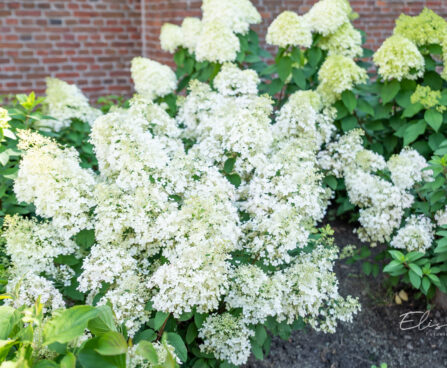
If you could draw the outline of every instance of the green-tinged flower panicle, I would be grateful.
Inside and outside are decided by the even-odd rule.
[[[203,24],[202,31],[197,43],[196,50],[196,57],[198,61],[206,61],[219,63],[230,62],[235,60],[240,49],[240,45],[238,37],[226,26],[220,21],[217,20],[212,22],[207,22]]]
[[[362,40],[360,32],[354,28],[350,22],[347,22],[337,29],[337,31],[330,35],[322,38],[318,43],[321,48],[328,51],[328,55],[332,55],[337,54],[352,58],[359,57],[363,54],[362,44]]]
[[[161,29],[160,36],[160,40],[161,48],[165,51],[172,53],[174,53],[178,48],[184,44],[183,33],[181,28],[177,25],[171,24],[166,22]]]
[[[394,34],[400,35],[412,41],[418,46],[422,46],[432,44],[441,44],[443,40],[447,35],[447,22],[440,16],[428,8],[426,8],[417,16],[409,16],[402,13],[396,21],[396,26],[394,30]]]
[[[135,89],[138,93],[152,100],[157,99],[155,98],[165,96],[173,92],[177,86],[177,79],[175,74],[170,67],[151,60],[147,58],[139,57],[135,57],[131,63],[131,73],[133,81],[134,81]]]
[[[425,109],[436,108],[440,113],[446,110],[445,106],[440,104],[441,96],[441,91],[431,89],[430,86],[426,86],[418,85],[415,91],[411,97],[411,103],[416,104],[414,103],[419,103],[423,105]]]
[[[7,129],[10,127],[9,122],[11,119],[11,117],[9,115],[7,110],[3,108],[0,107],[0,129]]]
[[[92,124],[98,117],[102,115],[101,111],[90,106],[87,98],[76,85],[71,85],[61,80],[54,78],[47,78],[46,83],[47,87],[46,92],[46,97],[44,105],[44,110],[45,114],[50,116],[55,119],[43,119],[38,124],[43,129],[49,129],[57,132],[66,127],[70,126],[72,119],[78,119],[87,123]]]
[[[248,69],[244,70],[239,69],[235,64],[227,63],[221,69],[214,80],[214,85],[221,95],[229,96],[242,94],[251,94],[255,95],[259,92],[257,87],[260,82],[260,79],[256,71]]]
[[[266,41],[268,44],[284,48],[289,46],[306,47],[310,47],[312,43],[312,36],[311,29],[305,17],[301,17],[296,13],[292,11],[284,11],[272,22],[267,31]]]
[[[312,31],[320,34],[326,36],[336,32],[338,28],[349,21],[352,12],[352,8],[347,0],[321,0],[315,4],[305,16],[310,25]]]
[[[391,242],[391,246],[395,248],[407,250],[409,252],[424,252],[433,245],[434,237],[434,226],[430,219],[422,215],[417,216],[413,214],[406,222],[405,226],[401,228]]]
[[[237,34],[247,34],[251,24],[257,24],[261,22],[261,16],[252,3],[248,0],[204,0],[202,4],[203,20],[204,24],[209,22],[213,23],[217,21],[222,23],[233,32]]]
[[[201,351],[214,354],[219,360],[226,360],[231,363],[238,366],[245,363],[250,355],[251,347],[250,338],[255,334],[238,318],[228,313],[220,315],[210,315],[205,321],[199,331],[199,336],[205,341],[200,346]]]
[[[321,94],[324,102],[329,105],[340,99],[342,93],[347,90],[351,90],[355,85],[367,82],[367,74],[366,70],[358,66],[352,59],[342,55],[331,55],[325,60],[318,73],[319,85],[316,91]]]
[[[183,37],[183,46],[188,49],[191,54],[195,52],[196,47],[202,28],[202,21],[198,18],[190,17],[186,17],[182,23],[181,29]]]
[[[422,76],[424,72],[425,64],[424,58],[415,44],[408,39],[400,35],[394,35],[386,39],[373,57],[374,62],[378,67],[378,74],[385,80],[390,80],[395,79],[399,81],[406,79],[414,80]]]

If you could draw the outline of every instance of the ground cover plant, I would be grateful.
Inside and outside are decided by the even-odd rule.
[[[373,245],[387,243],[393,261],[383,270],[418,289],[430,299],[438,288],[445,291],[446,230],[445,197],[447,148],[431,118],[444,110],[437,104],[417,112],[428,128],[409,143],[401,131],[386,126],[388,115],[375,114],[384,108],[404,119],[399,93],[420,101],[426,91],[425,79],[409,94],[404,81],[392,97],[401,74],[386,74],[398,54],[379,50],[374,58],[382,79],[370,83],[363,58],[369,54],[362,47],[362,35],[351,23],[355,16],[347,0],[321,0],[302,16],[290,11],[280,14],[269,27],[265,41],[279,50],[273,60],[260,46],[257,34],[249,27],[262,19],[249,0],[205,0],[202,18],[187,18],[179,25],[165,24],[161,31],[161,47],[174,54],[176,70],[141,56],[132,60],[131,72],[137,94],[129,101],[114,97],[101,99],[102,109],[93,108],[77,86],[49,78],[46,99],[18,95],[16,104],[0,113],[5,140],[2,150],[5,166],[14,170],[9,177],[11,210],[4,213],[2,258],[6,283],[0,314],[0,360],[5,367],[177,367],[236,367],[244,364],[251,353],[260,360],[269,352],[272,335],[287,339],[292,331],[308,326],[332,334],[340,321],[350,322],[360,307],[356,298],[340,295],[333,266],[339,254],[330,227],[320,225],[332,199],[358,212],[359,238]],[[408,81],[428,73],[412,65],[405,68]],[[437,156],[423,150],[425,132]],[[416,23],[439,19],[426,10]],[[414,126],[408,120],[402,132]]]

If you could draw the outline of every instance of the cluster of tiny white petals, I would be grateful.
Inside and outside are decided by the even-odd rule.
[[[16,308],[24,306],[31,307],[35,304],[38,298],[40,298],[40,302],[43,306],[43,312],[45,313],[53,311],[61,308],[65,308],[65,303],[63,300],[62,294],[56,289],[53,283],[45,278],[33,273],[28,273],[28,274],[10,279],[7,286],[7,292],[13,296],[13,298],[4,300],[5,305],[10,305]]]
[[[240,49],[240,43],[238,37],[223,23],[219,20],[214,20],[216,21],[203,23],[202,30],[197,42],[195,53],[197,61],[205,61],[222,63],[227,62],[231,62],[235,60]]]
[[[60,230],[54,226],[52,222],[43,222],[39,223],[34,219],[26,219],[16,215],[13,217],[7,216],[4,220],[4,229],[2,236],[6,241],[6,252],[10,256],[16,270],[19,274],[33,273],[37,275],[44,273],[56,278],[60,272],[54,263],[54,259],[59,256],[72,254],[77,251],[77,245],[71,240],[61,234]]]
[[[422,215],[417,216],[412,214],[406,221],[405,225],[401,228],[399,230],[392,240],[390,245],[395,248],[407,250],[409,252],[421,252],[423,253],[432,246],[434,238],[434,225],[429,218]]]
[[[229,313],[225,313],[221,315],[209,315],[199,330],[199,337],[205,341],[200,346],[200,350],[206,353],[212,353],[217,358],[221,360],[225,360],[233,364],[238,366],[245,363],[250,355],[251,349],[250,337],[254,335],[254,332],[248,328],[246,324],[239,318],[235,317]]]
[[[160,44],[162,49],[171,53],[174,53],[178,48],[184,44],[183,33],[181,28],[177,25],[169,23],[165,23],[161,28],[160,37]]]
[[[415,44],[403,36],[396,34],[385,40],[381,46],[376,52],[373,57],[374,62],[378,67],[378,72],[381,77],[386,80],[390,80],[395,79],[399,81],[403,79],[408,79],[413,80],[422,76],[425,68],[425,61],[423,56],[420,52]]]
[[[324,37],[319,41],[318,45],[324,50],[328,50],[328,55],[332,55],[337,54],[352,58],[359,57],[363,54],[362,44],[362,40],[360,32],[354,28],[350,22],[347,22],[340,27],[333,33],[328,36]]]
[[[436,212],[435,217],[436,222],[438,226],[446,226],[447,224],[447,207]]]
[[[313,6],[305,16],[313,32],[316,32],[324,36],[331,34],[337,31],[338,28],[349,21],[352,10],[347,0],[321,0],[316,3]]]
[[[261,22],[261,16],[257,10],[249,0],[204,0],[202,3],[203,21],[204,23],[222,22],[228,29],[237,34],[246,34],[249,30],[251,24],[257,24]]]
[[[38,124],[43,129],[50,129],[57,132],[66,127],[70,126],[72,119],[78,119],[87,123],[92,124],[96,118],[102,115],[101,111],[90,106],[87,98],[76,85],[71,85],[61,80],[54,78],[46,78],[47,85],[45,103],[45,113],[55,119],[43,119]]]
[[[195,52],[198,40],[202,30],[202,23],[200,19],[192,17],[186,17],[183,21],[181,27],[182,32],[183,36],[183,45],[191,54]]]
[[[308,23],[307,18],[298,16],[295,12],[289,11],[284,11],[272,22],[268,29],[266,37],[266,42],[271,45],[285,48],[289,46],[310,47],[312,43],[312,34],[310,25]]]
[[[223,65],[221,70],[214,80],[214,86],[221,95],[229,96],[243,94],[258,94],[258,89],[257,87],[260,82],[258,74],[253,70],[248,69],[244,70],[239,69],[235,64],[227,63]]]
[[[98,305],[104,305],[108,304],[112,307],[116,321],[120,325],[125,325],[129,337],[134,337],[135,333],[149,320],[150,314],[145,308],[150,296],[150,291],[146,286],[140,277],[132,273],[125,273],[117,283],[117,287],[110,290],[99,300]]]
[[[74,148],[62,148],[54,141],[50,139],[29,131],[22,131],[18,134],[20,139],[18,146],[24,152],[20,164],[17,178],[14,185],[14,190],[18,200],[35,205],[37,214],[45,218],[52,218],[54,224],[57,228],[65,230],[68,236],[73,235],[84,229],[92,228],[89,212],[94,205],[93,192],[96,181],[93,171],[81,169],[79,155]]]
[[[413,187],[415,183],[423,181],[430,181],[432,176],[432,170],[423,170],[428,167],[428,164],[424,157],[419,154],[416,150],[407,148],[401,151],[398,155],[394,155],[388,160],[387,166],[391,173],[391,179],[396,186],[404,190]]]
[[[163,97],[173,92],[177,87],[177,79],[175,74],[170,67],[149,59],[141,57],[136,57],[132,59],[131,66],[131,73],[135,88],[136,91],[147,98],[153,100],[159,97]]]

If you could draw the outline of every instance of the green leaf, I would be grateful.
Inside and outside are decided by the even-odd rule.
[[[195,323],[190,323],[187,330],[185,339],[188,344],[190,344],[195,340],[198,335],[198,331],[196,326]]]
[[[163,325],[168,317],[169,317],[169,313],[166,313],[161,311],[157,311],[157,312],[154,319],[154,328],[155,330],[159,330]]]
[[[394,260],[384,267],[383,272],[388,273],[393,273],[401,270],[405,268],[404,267],[403,264],[396,260]]]
[[[200,329],[202,325],[206,318],[206,316],[205,314],[197,313],[194,316],[194,321],[196,326]]]
[[[380,95],[382,99],[382,104],[386,104],[394,99],[398,93],[400,89],[400,84],[397,80],[393,80],[392,82],[386,83],[382,85],[380,91]]]
[[[187,354],[187,349],[184,343],[182,338],[177,334],[176,333],[168,332],[167,335],[167,342],[172,346],[175,348],[175,352],[178,357],[182,362],[186,362],[188,353]]]
[[[424,117],[426,122],[437,132],[441,126],[443,121],[443,115],[435,109],[431,109],[426,111]]]
[[[425,276],[424,276],[422,280],[422,290],[424,293],[425,295],[428,291],[428,288],[429,290],[431,284],[429,279]]]
[[[335,190],[337,188],[338,182],[335,176],[331,175],[329,175],[324,178],[324,183],[330,187],[331,189]]]
[[[95,351],[102,355],[107,356],[111,356],[125,354],[127,351],[127,344],[124,338],[120,332],[110,331],[105,333],[100,336],[98,342],[97,347]]]
[[[357,109],[365,113],[365,114],[369,114],[370,116],[374,116],[374,110],[372,106],[366,101],[362,99],[361,99],[359,100],[358,101],[358,105]]]
[[[292,73],[293,79],[293,80],[298,87],[302,89],[306,89],[306,78],[304,74],[302,69],[293,69]]]
[[[255,338],[258,345],[262,346],[267,338],[267,333],[264,327],[265,326],[259,325],[256,327],[255,334]]]
[[[60,368],[75,368],[76,366],[76,358],[73,353],[69,352],[68,352],[61,361],[60,364]]]
[[[420,277],[422,277],[423,273],[422,274],[422,270],[417,264],[411,263],[408,265],[410,269]]]
[[[158,357],[157,352],[152,343],[142,340],[138,345],[136,349],[136,354],[141,356],[147,360],[152,364],[154,365],[158,364]]]
[[[259,360],[263,360],[264,356],[262,349],[262,347],[255,343],[252,343],[252,345],[251,349],[255,358]]]
[[[134,342],[137,343],[143,340],[148,341],[153,341],[156,339],[157,335],[154,330],[150,329],[147,329],[139,333],[135,336]]]
[[[353,116],[349,116],[343,119],[342,118],[341,124],[343,131],[346,132],[353,129],[357,127],[358,125],[357,119]]]
[[[422,110],[424,107],[422,104],[418,103],[411,105],[403,111],[402,118],[410,118],[412,117]]]
[[[95,350],[98,346],[99,337],[88,340],[83,346],[81,350],[77,355],[80,365],[84,368],[126,368],[126,354],[110,356],[101,355]]]
[[[411,270],[410,270],[408,274],[411,283],[415,289],[419,289],[421,285],[421,277],[416,274],[416,273]]]
[[[418,252],[409,252],[405,257],[408,262],[413,262],[423,257],[424,255],[424,253]]]
[[[78,233],[75,237],[76,244],[78,245],[85,250],[88,250],[95,242],[95,235],[94,230],[82,230],[82,231]]]
[[[15,324],[20,321],[20,314],[14,308],[7,306],[0,306],[0,340],[6,340],[9,336]]]
[[[236,160],[236,158],[229,158],[225,161],[224,165],[224,169],[225,173],[230,174],[233,170]]]
[[[44,345],[48,345],[54,342],[67,343],[73,340],[77,337],[83,334],[88,325],[89,321],[97,316],[98,312],[94,307],[85,305],[77,306],[64,310],[59,310],[54,313],[52,318],[44,325],[43,331]]]
[[[281,57],[277,65],[278,73],[278,75],[282,82],[285,82],[291,73],[292,71],[292,66],[293,62],[291,58],[287,56],[285,57]]]
[[[114,320],[112,309],[108,305],[104,305],[96,308],[98,313],[96,317],[92,319],[88,322],[88,327],[91,332],[95,335],[100,335],[110,331],[117,331]]]
[[[59,368],[60,366],[56,363],[54,361],[46,360],[39,360],[34,366],[33,364],[33,368]],[[21,365],[15,365],[15,364],[11,367],[29,367],[29,365],[25,365],[19,364]]]
[[[242,181],[241,180],[240,176],[237,174],[230,174],[232,175],[227,175],[227,177],[231,184],[232,184],[237,188],[239,187]]]
[[[362,265],[363,272],[368,276],[371,274],[372,270],[372,264],[369,262],[364,262]]]
[[[416,123],[410,124],[406,129],[404,133],[404,146],[406,146],[413,142],[421,135],[425,132],[427,124],[424,120],[421,120]]]
[[[403,253],[397,250],[389,250],[389,254],[391,255],[393,259],[400,261],[401,263],[405,261],[405,257]]]
[[[314,47],[308,50],[308,59],[310,64],[314,67],[318,64],[322,56],[322,51],[320,48]]]
[[[356,97],[352,91],[348,90],[347,90],[342,93],[342,100],[344,104],[350,113],[352,114],[355,109],[357,105],[357,101]]]

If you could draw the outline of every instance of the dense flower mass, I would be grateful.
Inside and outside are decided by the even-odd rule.
[[[31,133],[21,133],[19,146],[24,152],[15,188],[19,200],[35,204],[38,215],[50,221],[23,220],[16,217],[7,218],[5,232],[6,250],[12,261],[15,280],[27,273],[28,287],[35,295],[25,294],[17,283],[19,301],[30,305],[44,287],[44,302],[50,310],[64,305],[56,285],[63,284],[86,294],[87,303],[112,306],[116,323],[125,327],[129,337],[134,337],[152,317],[147,305],[176,319],[192,312],[208,315],[198,333],[203,340],[200,350],[235,364],[244,364],[250,353],[253,325],[265,323],[268,317],[288,325],[300,318],[318,330],[333,332],[339,320],[349,321],[359,308],[358,302],[351,298],[343,299],[338,292],[338,282],[331,268],[338,254],[327,229],[318,231],[315,226],[323,219],[332,192],[322,185],[323,178],[316,156],[323,144],[328,142],[334,130],[335,109],[325,106],[320,95],[313,91],[297,91],[274,115],[272,98],[258,93],[259,76],[252,70],[241,70],[234,64],[224,63],[212,85],[193,80],[185,97],[178,100],[178,113],[173,118],[153,99],[173,89],[173,84],[166,86],[166,74],[153,72],[162,67],[144,59],[135,59],[132,72],[139,92],[130,102],[130,108],[113,109],[93,122],[91,139],[98,162],[99,174],[80,168],[78,155],[73,149],[63,148],[50,139]],[[78,247],[72,238],[81,231],[94,232],[94,239],[88,250]],[[76,274],[70,267],[54,263],[61,255],[82,259]],[[140,362],[132,349],[128,356],[134,362]],[[185,150],[184,141],[194,142]],[[56,282],[42,278],[43,273]]]
[[[313,6],[305,16],[311,27],[312,31],[320,34],[326,36],[335,32],[336,32],[339,27],[348,22],[349,22],[352,11],[350,4],[347,0],[321,0],[314,4]]]
[[[337,55],[337,54],[352,58],[359,57],[363,54],[362,44],[362,40],[360,32],[354,28],[349,21],[341,26],[333,33],[326,37],[322,37],[318,44],[323,50],[327,50],[329,55]]]
[[[318,73],[318,78],[320,83],[317,90],[322,96],[326,103],[331,104],[340,99],[342,93],[347,90],[351,90],[355,85],[365,83],[367,79],[367,74],[366,70],[358,66],[351,58],[341,55],[331,55],[325,60]]]
[[[421,46],[433,44],[441,44],[447,35],[447,22],[441,17],[428,8],[424,8],[422,12],[417,16],[409,16],[402,13],[396,21],[396,26],[393,33],[400,35],[414,42],[417,46]]]
[[[289,11],[284,11],[275,19],[269,27],[266,38],[267,43],[276,46],[285,48],[289,46],[295,46],[310,47],[312,43],[312,36],[311,29],[306,18],[298,16],[295,12]]]
[[[424,253],[432,245],[434,238],[433,225],[430,219],[424,216],[417,216],[413,215],[408,218],[404,226],[399,230],[390,243],[393,248],[405,249],[409,252],[415,251]]]
[[[424,71],[425,65],[424,58],[414,43],[408,39],[398,34],[395,34],[384,41],[384,42],[374,55],[373,59],[378,68],[378,72],[381,77],[386,80],[396,79],[399,81],[403,79],[408,79],[413,80],[422,76]]]
[[[153,100],[158,97],[163,97],[173,92],[177,86],[177,79],[174,72],[167,66],[143,57],[135,57],[132,61],[131,70],[132,78],[134,82],[136,91],[140,94],[149,99]]]
[[[55,119],[43,119],[39,122],[39,126],[43,129],[50,129],[55,131],[59,131],[63,128],[68,127],[73,119],[77,119],[92,124],[96,118],[101,115],[101,111],[90,106],[87,98],[76,85],[71,85],[61,80],[54,78],[47,78],[46,82],[47,84],[45,104],[45,113]]]
[[[426,86],[418,85],[415,91],[411,96],[411,103],[416,104],[414,103],[419,103],[423,105],[425,109],[435,108],[440,112],[445,111],[446,107],[440,104],[441,96],[441,91],[431,89],[430,86]]]

